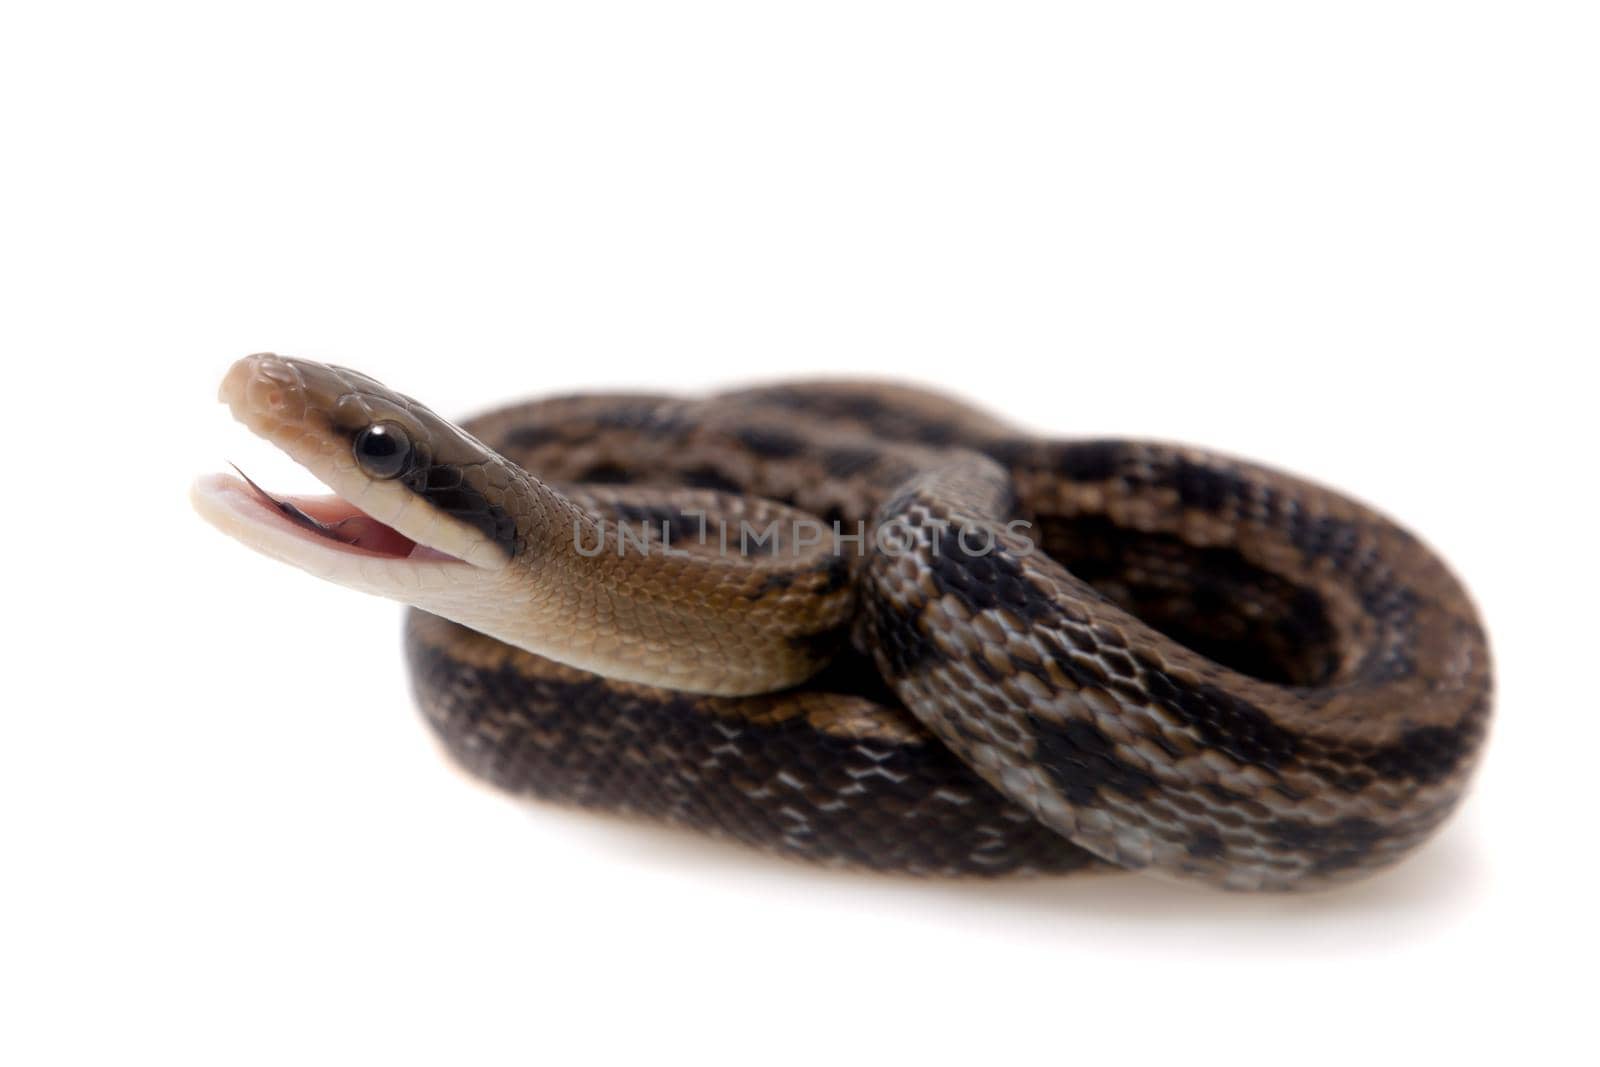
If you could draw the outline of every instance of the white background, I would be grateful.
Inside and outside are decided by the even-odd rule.
[[[6,678],[0,745],[0,1058],[9,1063],[698,1062],[1443,1063],[1592,1056],[1596,727],[1593,392],[1600,238],[1595,7],[1586,3],[794,4],[345,5],[15,4],[0,15],[0,358],[4,359]],[[1336,894],[1263,900],[1131,878],[950,884],[820,872],[659,829],[504,800],[451,768],[410,707],[398,650],[398,611],[256,557],[201,524],[184,501],[188,479],[231,458],[274,488],[308,488],[308,478],[229,422],[212,395],[230,360],[263,348],[354,365],[451,414],[534,393],[598,386],[685,388],[838,371],[913,378],[965,394],[1043,431],[1180,438],[1270,461],[1362,495],[1429,537],[1478,594],[1497,649],[1500,717],[1475,795],[1436,841],[1398,870]]]

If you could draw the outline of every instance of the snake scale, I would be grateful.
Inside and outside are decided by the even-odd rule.
[[[411,604],[404,640],[417,701],[447,750],[470,771],[511,792],[657,818],[812,861],[923,874],[993,874],[1122,868],[1242,890],[1312,889],[1361,877],[1411,853],[1456,807],[1478,761],[1492,706],[1486,634],[1465,589],[1431,550],[1384,516],[1342,495],[1269,468],[1189,447],[1140,440],[1041,440],[938,393],[897,385],[838,382],[777,384],[697,399],[645,394],[573,396],[519,403],[455,425],[360,373],[308,361],[260,354],[235,363],[220,391],[236,417],[310,469],[336,496],[281,499],[228,475],[201,479],[192,498],[204,517],[250,546],[336,582]]]

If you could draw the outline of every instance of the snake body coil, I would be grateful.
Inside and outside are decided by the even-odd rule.
[[[921,873],[1059,872],[1109,864],[1241,889],[1308,889],[1387,866],[1422,842],[1458,803],[1478,756],[1490,714],[1490,665],[1484,632],[1463,587],[1428,549],[1385,517],[1342,496],[1273,470],[1189,448],[1137,441],[1038,440],[939,395],[897,386],[828,383],[773,386],[694,401],[662,396],[576,396],[517,405],[454,426],[360,374],[301,361],[258,355],[236,364],[222,390],[237,416],[317,473],[340,497],[280,502],[230,480],[201,483],[195,501],[207,517],[255,547],[346,584],[413,603],[405,638],[418,702],[451,753],[472,771],[511,791],[662,818],[811,860]],[[770,535],[730,549],[729,528]]]

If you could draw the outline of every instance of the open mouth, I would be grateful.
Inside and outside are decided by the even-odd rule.
[[[273,496],[236,468],[237,476],[221,473],[204,476],[194,484],[192,495],[195,506],[207,519],[229,534],[260,548],[287,547],[295,541],[304,542],[301,547],[392,561],[462,563],[459,559],[422,544],[368,514],[338,495],[304,496]]]
[[[190,501],[204,519],[245,546],[326,579],[409,603],[438,589],[461,587],[469,570],[490,573],[505,567],[509,552],[451,509],[465,490],[439,483],[435,451],[438,441],[455,441],[451,427],[418,405],[351,371],[260,353],[235,362],[224,378],[217,395],[237,421],[271,444],[323,484],[332,495],[277,495],[262,488],[242,473],[204,475],[193,484]],[[460,449],[474,460],[477,454],[466,441]]]

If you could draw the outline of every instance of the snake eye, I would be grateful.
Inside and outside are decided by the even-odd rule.
[[[412,453],[412,447],[407,434],[401,426],[392,422],[379,422],[365,428],[359,432],[354,441],[354,453],[358,464],[365,474],[377,479],[392,479],[403,473],[407,469]]]

